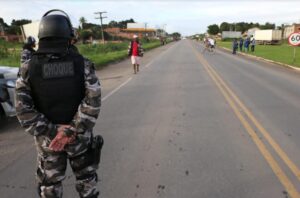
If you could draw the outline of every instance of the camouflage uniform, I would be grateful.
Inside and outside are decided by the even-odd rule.
[[[97,180],[97,175],[96,173],[97,165],[86,164],[88,156],[87,152],[92,136],[92,131],[100,111],[101,101],[101,92],[100,83],[96,75],[93,63],[85,59],[84,63],[85,65],[84,77],[85,85],[85,96],[78,108],[78,110],[73,120],[70,124],[78,133],[75,141],[65,147],[64,151],[60,152],[54,152],[48,148],[49,144],[56,134],[56,126],[42,114],[35,109],[35,105],[31,95],[31,90],[29,82],[30,77],[28,74],[29,66],[28,61],[23,64],[20,69],[20,75],[16,83],[16,104],[17,116],[22,126],[29,133],[34,136],[35,143],[37,148],[38,156],[38,161],[37,178],[39,185],[39,192],[41,197],[54,198],[58,198],[62,197],[62,182],[65,177],[65,172],[67,164],[67,159],[69,158],[72,169],[76,177],[76,189],[81,197],[86,198],[96,197],[99,193],[96,188]]]
[[[34,51],[35,50],[30,50],[25,48],[25,50],[24,48],[21,54],[21,61],[20,59],[21,63],[22,64],[26,62],[26,61],[30,59]]]

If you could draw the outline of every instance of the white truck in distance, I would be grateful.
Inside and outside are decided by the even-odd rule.
[[[259,44],[279,44],[282,39],[282,31],[280,30],[256,30],[254,34],[254,37],[258,45]]]

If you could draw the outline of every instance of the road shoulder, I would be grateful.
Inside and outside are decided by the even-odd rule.
[[[253,59],[264,62],[269,63],[270,63],[280,66],[300,72],[300,68],[287,64],[271,60],[267,59],[257,56],[249,54],[238,52],[237,53],[237,54],[248,58]],[[231,50],[225,47],[218,47],[218,49],[226,52],[230,52],[231,54]]]
[[[96,73],[99,78],[101,82],[102,88],[102,94],[104,97],[113,90],[120,85],[125,82],[130,78],[136,75],[134,74],[133,73],[133,69],[129,58],[115,64],[111,64],[104,68],[96,71]],[[168,49],[176,43],[175,41],[164,46],[153,49],[146,52],[144,56],[141,60],[140,71],[156,57]]]

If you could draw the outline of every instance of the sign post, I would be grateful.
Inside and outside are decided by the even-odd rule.
[[[296,55],[296,46],[299,46],[300,44],[300,32],[297,32],[293,33],[289,36],[288,41],[290,45],[294,46],[293,61],[293,63],[295,63]]]
[[[296,55],[296,47],[294,47],[294,54],[293,59],[293,63],[295,63]]]

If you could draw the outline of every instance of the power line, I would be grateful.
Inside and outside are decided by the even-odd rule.
[[[101,11],[103,12],[95,12],[94,14],[98,15],[99,13],[99,17],[94,18],[96,19],[100,19],[101,29],[102,37],[102,41],[104,45],[105,42],[104,34],[103,25],[103,19],[108,17],[105,16],[105,17],[101,15],[108,12],[105,11]]]

